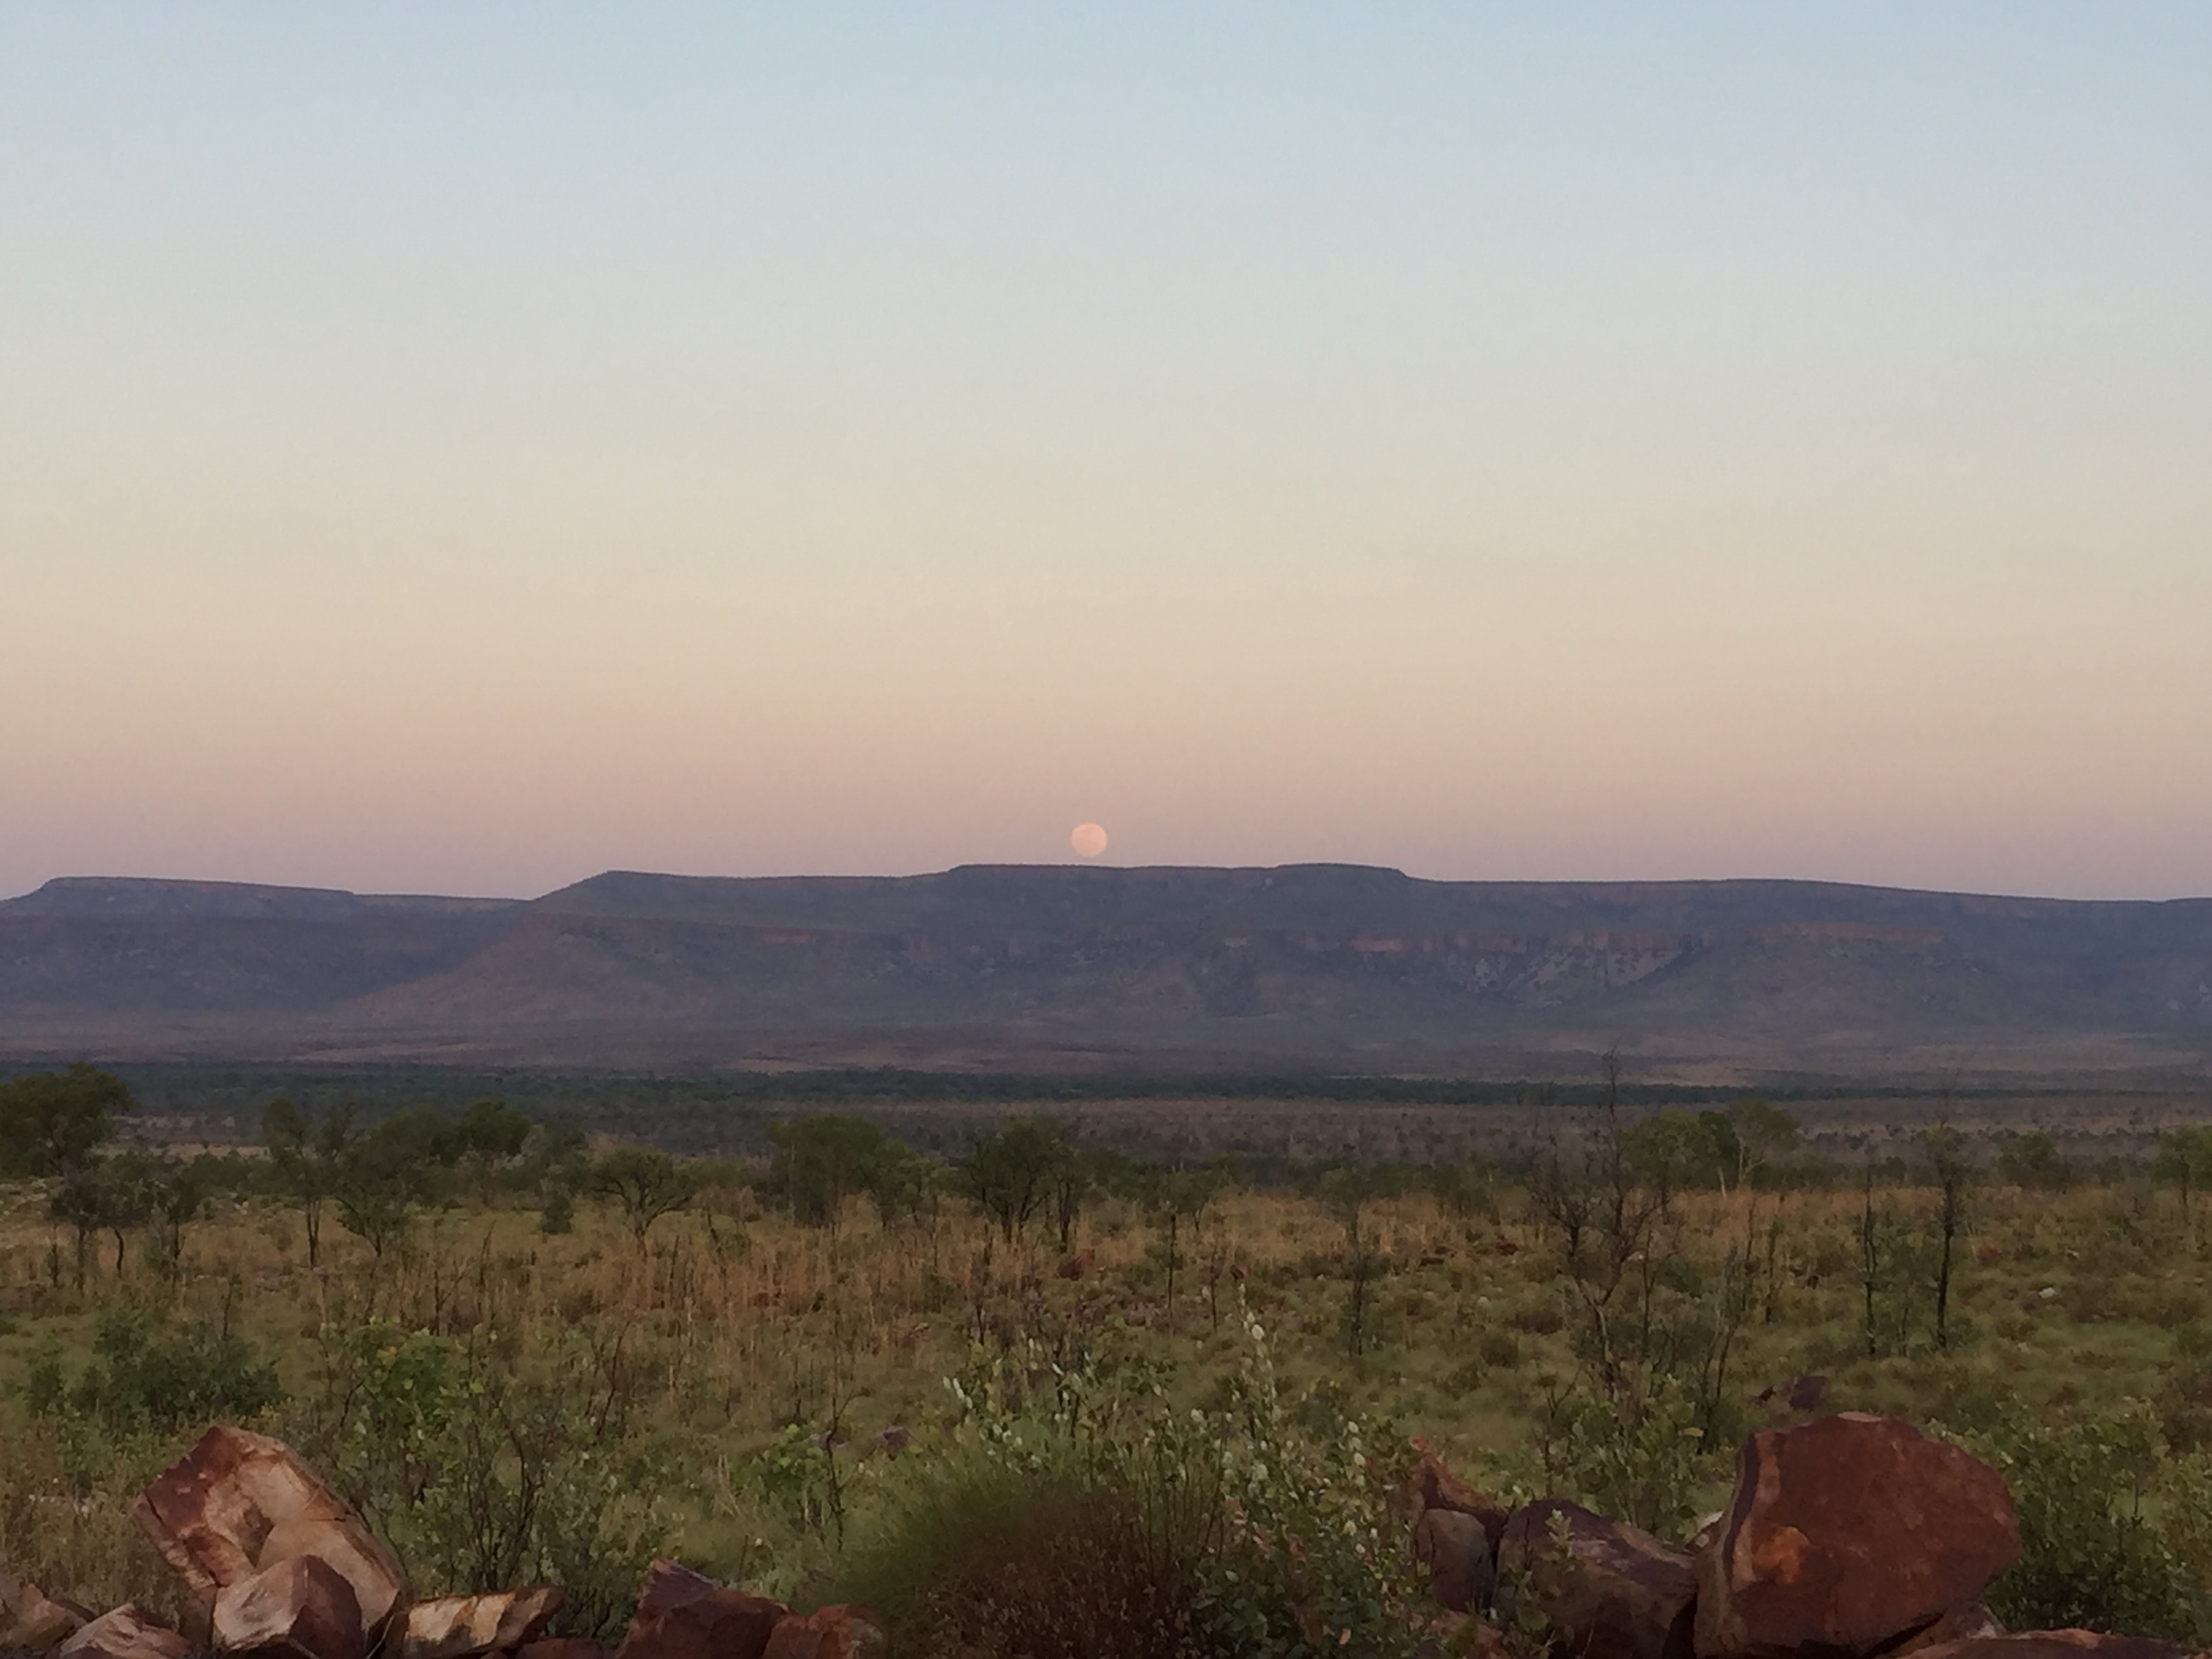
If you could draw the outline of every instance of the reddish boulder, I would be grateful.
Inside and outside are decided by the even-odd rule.
[[[465,1659],[517,1648],[536,1638],[565,1599],[559,1587],[542,1586],[527,1589],[483,1595],[447,1596],[416,1603],[408,1609],[399,1636],[398,1659]]]
[[[1698,1577],[1692,1555],[1634,1528],[1559,1500],[1543,1500],[1515,1512],[1506,1524],[1498,1551],[1497,1596],[1500,1625],[1510,1629],[1529,1604],[1543,1615],[1552,1652],[1561,1659],[1691,1659]]]
[[[225,1585],[218,1593],[211,1613],[213,1646],[226,1652],[272,1656],[298,1656],[300,1659],[363,1659],[367,1649],[359,1602],[349,1582],[318,1556],[300,1556],[279,1561],[250,1577]]]
[[[1953,1610],[1894,1648],[1885,1650],[1883,1659],[1902,1659],[1930,1648],[1977,1639],[2005,1636],[2003,1626],[1984,1605],[1977,1601]]]
[[[1063,1261],[1057,1270],[1059,1278],[1069,1280],[1080,1280],[1089,1276],[1096,1266],[1096,1248],[1087,1248],[1083,1251]]]
[[[348,1583],[358,1603],[365,1648],[374,1648],[407,1595],[406,1580],[397,1559],[351,1510],[281,1442],[248,1431],[218,1425],[143,1492],[136,1506],[136,1517],[163,1557],[183,1577],[205,1617],[212,1613],[219,1591],[285,1561],[305,1556],[319,1557]]]
[[[1487,1603],[1494,1583],[1495,1563],[1490,1540],[1480,1518],[1469,1513],[1443,1509],[1425,1510],[1413,1530],[1413,1559],[1428,1571],[1432,1594],[1443,1606],[1456,1613],[1468,1613]]]
[[[1899,1419],[1862,1413],[1846,1413],[1751,1437],[1741,1452],[1735,1497],[1717,1536],[1698,1557],[1697,1650],[1705,1659],[1796,1659],[1802,1652],[1832,1659],[1864,1659],[1975,1601],[2019,1556],[2019,1534],[2009,1493],[1997,1472],[1959,1449],[1929,1439]]]
[[[763,1659],[881,1659],[888,1645],[873,1609],[833,1604],[808,1615],[790,1614],[779,1621],[769,1639]]]
[[[55,1659],[188,1659],[192,1648],[182,1635],[145,1620],[135,1607],[126,1604],[83,1625],[56,1650]]]
[[[0,1649],[24,1649],[41,1650],[54,1646],[73,1634],[86,1622],[69,1606],[46,1595],[38,1587],[0,1570]]]
[[[1393,1507],[1411,1523],[1430,1510],[1446,1510],[1473,1516],[1480,1521],[1491,1551],[1494,1556],[1509,1516],[1506,1509],[1455,1474],[1434,1453],[1424,1449],[1419,1465],[1393,1497]]]
[[[1915,1659],[2190,1659],[2192,1650],[2185,1645],[2148,1638],[2107,1635],[2076,1628],[1972,1638],[1919,1650]]]
[[[761,1659],[776,1625],[791,1612],[784,1604],[726,1588],[672,1560],[654,1560],[620,1653],[620,1659]]]

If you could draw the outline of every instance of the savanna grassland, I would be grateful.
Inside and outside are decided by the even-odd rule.
[[[1555,1492],[1680,1539],[1723,1500],[1744,1432],[1790,1419],[1790,1380],[1825,1376],[1822,1407],[1889,1410],[1964,1440],[2008,1470],[2029,1548],[1997,1601],[2014,1626],[2072,1623],[2212,1638],[2212,1294],[2206,1136],[2171,1127],[2091,1165],[2048,1135],[1925,1123],[1808,1143],[1791,1113],[1767,1104],[1565,1108],[1510,1146],[1443,1162],[1131,1158],[1073,1121],[1013,1114],[971,1122],[955,1156],[927,1157],[862,1119],[819,1111],[787,1120],[757,1159],[685,1158],[548,1127],[496,1103],[362,1121],[274,1107],[263,1146],[191,1158],[112,1138],[131,1117],[117,1097],[74,1133],[19,1109],[13,1179],[0,1195],[0,1564],[91,1604],[172,1605],[176,1592],[129,1516],[135,1492],[215,1419],[249,1421],[300,1447],[396,1546],[423,1591],[561,1581],[573,1632],[617,1632],[647,1559],[670,1552],[712,1575],[800,1601],[859,1595],[905,1620],[910,1646],[1019,1651],[1018,1595],[1003,1631],[952,1629],[931,1584],[1006,1581],[1005,1555],[1068,1577],[1038,1540],[1127,1501],[1136,1532],[1200,1564],[1167,1650],[1214,1651],[1194,1631],[1239,1623],[1239,1650],[1391,1647],[1417,1597],[1386,1501],[1418,1438],[1504,1498]]]

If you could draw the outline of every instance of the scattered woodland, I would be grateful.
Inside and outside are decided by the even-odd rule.
[[[2082,1161],[2046,1133],[1965,1132],[1938,1121],[1844,1154],[1809,1144],[1789,1109],[1753,1098],[1671,1106],[1601,1089],[1528,1142],[1443,1163],[1131,1157],[1066,1117],[1009,1109],[941,1155],[919,1152],[871,1120],[825,1109],[777,1122],[763,1157],[714,1159],[596,1139],[495,1099],[368,1116],[267,1101],[258,1146],[195,1152],[134,1139],[130,1089],[83,1065],[0,1084],[0,1567],[99,1603],[167,1608],[178,1592],[130,1517],[135,1493],[215,1419],[258,1426],[300,1449],[397,1551],[423,1593],[563,1584],[562,1634],[617,1635],[654,1555],[799,1603],[860,1600],[881,1608],[902,1652],[1412,1652],[1420,1598],[1389,1495],[1426,1449],[1510,1504],[1552,1494],[1686,1540],[1726,1497],[1742,1436],[1818,1407],[1899,1413],[1996,1464],[2013,1486],[2025,1551],[1990,1601],[2014,1628],[2088,1626],[2212,1645],[2212,1279],[2206,1273],[2212,1130],[2172,1127],[2143,1155]]]

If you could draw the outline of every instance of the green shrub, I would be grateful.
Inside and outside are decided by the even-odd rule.
[[[1218,1536],[1218,1510],[1178,1472],[1151,1461],[1066,1456],[1017,1464],[970,1453],[929,1468],[902,1497],[885,1523],[859,1542],[838,1594],[879,1608],[902,1656],[962,1652],[986,1659],[1194,1659],[1223,1650],[1211,1641],[1200,1563]]]
[[[1395,1443],[1345,1410],[1340,1391],[1286,1401],[1279,1393],[1263,1328],[1246,1314],[1244,1360],[1215,1408],[1177,1413],[1165,1407],[1157,1365],[1140,1361],[1112,1329],[1054,1352],[1034,1341],[1001,1351],[977,1350],[950,1386],[963,1408],[963,1450],[917,1485],[882,1527],[857,1544],[848,1593],[880,1606],[912,1651],[969,1650],[984,1654],[1112,1656],[1121,1654],[1394,1656],[1412,1650],[1416,1607],[1403,1541],[1385,1506],[1404,1458],[1381,1450]]]
[[[2108,1411],[2078,1414],[2062,1421],[1999,1429],[1974,1437],[1973,1447],[2002,1470],[2011,1486],[2021,1527],[2022,1558],[1993,1588],[1987,1600],[2000,1619],[2014,1628],[2081,1627],[2159,1637],[2201,1645],[2212,1638],[2212,1582],[2206,1577],[2206,1545],[2212,1540],[2212,1465],[2202,1454],[2174,1458],[2163,1441],[2155,1413],[2143,1402],[2128,1401]]]
[[[58,1360],[46,1358],[33,1367],[26,1385],[26,1402],[34,1418],[71,1414],[96,1422],[111,1434],[125,1434],[149,1430],[172,1433],[217,1420],[249,1421],[276,1405],[283,1397],[273,1365],[260,1360],[245,1340],[226,1326],[165,1325],[139,1310],[125,1308],[103,1315],[95,1334],[93,1361],[72,1387],[65,1382]]]
[[[665,1497],[675,1469],[670,1445],[646,1428],[637,1370],[624,1367],[617,1345],[593,1346],[587,1332],[570,1332],[525,1358],[498,1333],[478,1330],[465,1339],[442,1338],[376,1321],[323,1330],[318,1393],[298,1405],[294,1440],[397,1552],[427,1594],[488,1592],[532,1581],[561,1583],[568,1595],[556,1625],[563,1634],[614,1636],[627,1620],[648,1562],[671,1547]]]

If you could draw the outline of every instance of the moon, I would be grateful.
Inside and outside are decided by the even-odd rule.
[[[1098,857],[1107,848],[1109,839],[1106,832],[1098,823],[1087,822],[1076,826],[1070,836],[1071,845],[1078,854],[1085,859]]]

